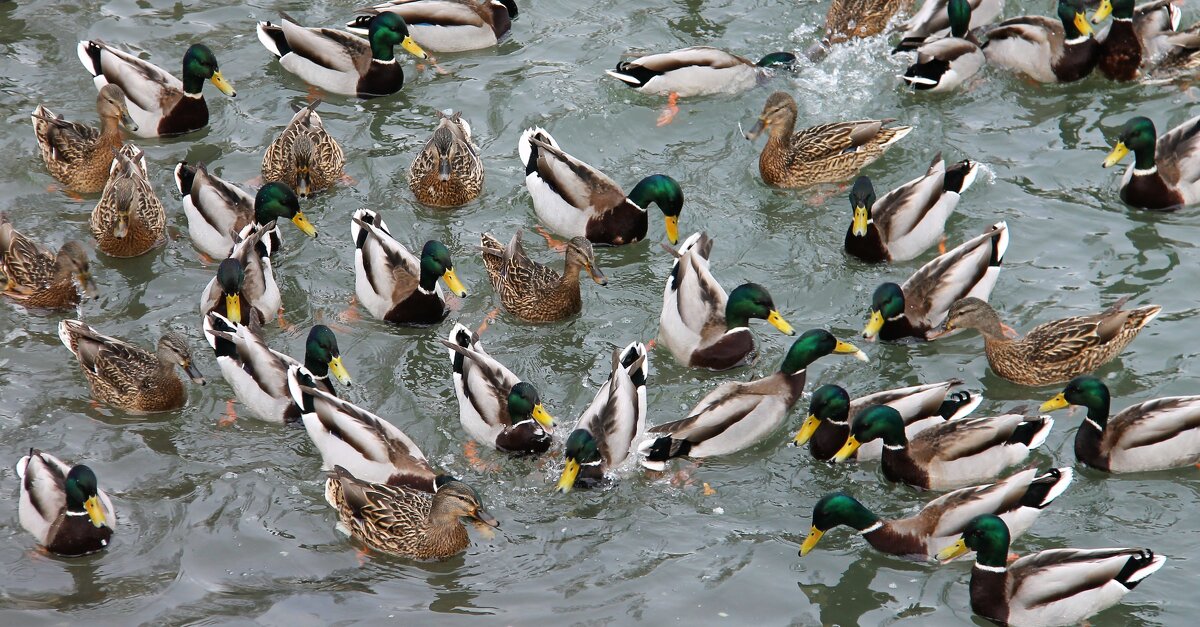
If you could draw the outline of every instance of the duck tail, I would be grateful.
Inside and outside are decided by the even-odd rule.
[[[1074,473],[1071,468],[1066,467],[1062,468],[1052,468],[1044,474],[1037,477],[1031,482],[1025,494],[1020,501],[1020,506],[1038,509],[1045,508],[1066,490],[1072,482]]]
[[[646,386],[649,370],[648,355],[644,344],[640,342],[632,342],[616,357],[620,367],[627,369],[630,379],[636,386],[641,387]]]
[[[944,182],[944,190],[947,192],[955,192],[960,194],[970,188],[976,178],[979,166],[978,162],[966,159],[947,167]]]
[[[1054,423],[1054,419],[1049,416],[1043,416],[1035,418],[1029,418],[1017,426],[1008,440],[1008,444],[1023,444],[1029,449],[1039,448],[1045,441]]]
[[[638,452],[644,458],[639,462],[646,468],[660,471],[665,469],[665,462],[674,458],[685,456],[690,452],[692,444],[688,441],[683,439],[676,439],[669,436],[663,436],[655,439],[646,441],[639,445]]]
[[[1002,221],[997,223],[992,227],[996,234],[993,237],[993,253],[989,265],[995,267],[1001,266],[1005,254],[1009,243],[1009,232],[1006,222]]]
[[[281,27],[268,21],[257,23],[257,35],[259,40],[266,49],[277,57],[282,57],[292,51],[289,45]]]
[[[1133,549],[1134,553],[1126,563],[1124,567],[1115,579],[1127,588],[1131,590],[1137,586],[1141,581],[1161,568],[1165,562],[1165,556],[1155,555],[1150,549]]]
[[[982,401],[982,396],[978,394],[972,394],[968,391],[957,391],[950,394],[942,403],[937,414],[946,420],[952,420],[962,418],[970,414]]]
[[[460,323],[456,323],[450,332],[446,343],[452,363],[453,372],[458,375],[463,374],[463,369],[465,356],[462,352],[454,347],[458,347],[464,350],[470,350],[474,344],[478,341],[478,337],[465,326]]]
[[[93,77],[100,76],[103,72],[101,58],[103,49],[98,41],[93,40],[89,41],[85,40],[78,43],[77,50],[77,54],[81,63]]]

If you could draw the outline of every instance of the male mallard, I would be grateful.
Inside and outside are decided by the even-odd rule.
[[[82,193],[94,193],[103,189],[109,176],[114,151],[122,146],[121,124],[134,132],[138,125],[131,119],[124,90],[115,85],[105,85],[99,92],[95,103],[100,121],[100,130],[77,122],[70,122],[41,105],[34,110],[31,119],[41,154],[49,172],[71,190]]]
[[[901,78],[915,91],[946,92],[957,88],[977,73],[985,64],[985,56],[976,37],[968,31],[971,20],[971,9],[968,0],[949,0],[946,8],[949,14],[950,35],[928,40],[905,40],[893,52],[904,50],[915,50],[916,62],[909,66]]]
[[[1006,222],[1000,222],[987,231],[925,264],[900,286],[889,282],[880,285],[873,294],[869,319],[863,331],[863,337],[869,339],[877,336],[886,341],[912,337],[922,340],[932,339],[937,336],[931,332],[944,321],[951,306],[958,299],[968,296],[987,299],[997,281],[1009,240]]]
[[[764,182],[773,186],[788,188],[804,187],[822,183],[837,183],[851,178],[862,168],[878,159],[890,146],[904,137],[913,129],[909,126],[884,128],[895,119],[863,120],[829,123],[794,132],[798,106],[791,96],[783,92],[775,92],[768,99],[756,124],[745,136],[753,141],[766,129],[769,138],[760,156],[759,169]]]
[[[1108,79],[1122,81],[1132,81],[1140,76],[1142,68],[1152,63],[1170,48],[1169,39],[1178,26],[1182,13],[1176,4],[1176,0],[1155,0],[1135,7],[1135,0],[1103,0],[1093,15],[1091,22],[1099,24],[1111,14],[1114,21],[1100,41],[1100,58],[1097,66]]]
[[[84,555],[102,550],[108,546],[117,522],[115,511],[107,494],[99,488],[95,473],[87,465],[70,466],[49,453],[31,449],[28,455],[21,458],[15,467],[20,481],[19,521],[49,552],[68,557]]]
[[[1009,565],[1007,561],[1011,535],[1004,521],[997,516],[986,514],[972,519],[957,542],[939,552],[937,558],[942,560],[951,559],[972,550],[977,551],[970,583],[971,607],[976,614],[1005,625],[1072,625],[1086,623],[1086,618],[1117,603],[1126,594],[1165,563],[1165,557],[1143,548],[1076,549],[1052,549],[1024,556]]]
[[[984,339],[985,351],[991,369],[1001,377],[1022,385],[1041,386],[1065,382],[1079,375],[1092,372],[1115,357],[1161,310],[1160,306],[1150,305],[1128,310],[1121,310],[1128,297],[1124,297],[1099,314],[1072,317],[1046,322],[1029,331],[1024,338],[1012,338],[1005,330],[996,311],[985,302],[976,298],[965,298],[958,301],[950,308],[945,327],[947,331],[961,328],[978,330]]]
[[[282,306],[281,294],[274,276],[270,258],[264,254],[259,242],[265,235],[261,229],[254,228],[250,230],[248,239],[238,241],[228,258],[222,261],[215,276],[209,282],[202,293],[200,304],[200,315],[205,316],[210,312],[215,311],[233,322],[247,325],[253,331],[258,332],[263,325],[276,319]]]
[[[177,165],[174,172],[176,183],[182,197],[192,242],[201,252],[215,259],[226,258],[234,245],[234,234],[241,233],[251,223],[267,228],[261,242],[269,256],[279,249],[282,237],[273,223],[277,220],[289,220],[308,236],[315,238],[318,232],[300,209],[298,198],[293,190],[284,183],[269,183],[260,188],[253,197],[236,186],[208,172],[204,164],[190,165],[185,160]]]
[[[472,140],[470,124],[456,112],[452,114],[440,113],[440,121],[433,134],[409,167],[409,187],[418,201],[424,204],[441,208],[458,207],[474,199],[483,191],[484,171],[478,148]]]
[[[910,4],[904,0],[833,0],[828,9],[825,22],[823,44],[834,44],[846,41],[852,38],[862,38],[874,36],[882,32],[900,9]]]
[[[1054,422],[1049,416],[1028,417],[1015,413],[994,417],[963,418],[934,425],[920,432],[910,440],[906,435],[903,418],[893,407],[877,405],[864,410],[852,421],[851,430],[843,446],[832,459],[837,463],[850,458],[861,445],[878,438],[883,440],[882,465],[884,475],[889,481],[900,482],[923,489],[943,490],[961,487],[975,482],[993,479],[1007,468],[1025,460],[1033,449],[1043,444]]]
[[[345,158],[341,147],[325,128],[321,119],[315,110],[321,101],[317,100],[306,106],[300,108],[282,132],[269,144],[262,161],[262,179],[267,182],[281,181],[292,187],[301,198],[306,198],[312,193],[323,190],[331,186],[344,175]]]
[[[405,21],[395,13],[385,12],[372,17],[367,25],[368,33],[366,40],[353,34],[328,28],[308,28],[301,26],[285,13],[281,13],[281,25],[259,21],[257,28],[258,39],[279,61],[282,67],[312,85],[335,93],[366,98],[390,95],[400,90],[404,82],[403,69],[394,56],[394,47],[398,44],[411,54],[421,59],[428,57],[410,35]]]
[[[658,338],[682,365],[715,370],[725,370],[749,363],[756,355],[755,343],[748,321],[753,318],[763,319],[787,335],[796,334],[790,324],[778,312],[768,291],[758,284],[748,283],[740,286],[727,296],[708,268],[712,241],[705,233],[695,233],[687,239],[676,254],[664,291]]]
[[[1200,202],[1200,132],[1200,116],[1194,117],[1167,132],[1156,140],[1156,130],[1152,121],[1139,115],[1126,122],[1115,145],[1103,163],[1105,168],[1117,165],[1130,151],[1134,153],[1135,161],[1126,171],[1122,180],[1120,192],[1121,199],[1131,206],[1148,209],[1171,210]]]
[[[560,149],[553,137],[539,126],[523,131],[518,144],[519,155],[525,170],[525,180],[537,217],[553,231],[569,237],[585,237],[593,243],[614,246],[634,243],[645,238],[648,231],[648,215],[646,209],[650,203],[656,204],[664,214],[667,238],[673,244],[678,241],[678,219],[683,206],[683,194],[677,181],[666,175],[657,174],[644,177],[627,196],[613,180],[603,173]]]
[[[1064,492],[1072,481],[1074,472],[1069,468],[1052,468],[1041,476],[1035,467],[1023,470],[995,483],[957,489],[928,502],[914,515],[901,519],[883,520],[847,493],[837,492],[824,496],[814,505],[811,530],[802,545],[799,554],[804,557],[816,546],[823,534],[840,525],[852,527],[872,546],[881,552],[901,556],[913,556],[927,561],[960,536],[971,519],[982,514],[997,515],[1009,525],[1015,539],[1030,528],[1044,508]]]
[[[481,249],[484,265],[492,285],[505,309],[516,317],[529,322],[555,322],[579,313],[582,309],[579,273],[586,270],[598,285],[607,285],[607,279],[596,265],[591,244],[585,237],[574,237],[566,243],[566,256],[563,274],[528,258],[521,244],[522,231],[518,229],[508,245],[504,246],[489,233],[481,233]]]
[[[456,323],[449,334],[449,339],[441,342],[448,348],[453,374],[453,381],[459,407],[460,421],[465,431],[475,440],[503,451],[515,453],[544,453],[551,444],[554,419],[547,413],[534,386],[523,381],[483,349],[478,336],[461,324]]]
[[[1076,433],[1074,446],[1076,458],[1085,464],[1104,471],[1117,473],[1159,470],[1190,466],[1200,462],[1200,396],[1161,397],[1130,406],[1110,418],[1110,395],[1107,386],[1096,377],[1080,376],[1070,381],[1063,392],[1042,404],[1040,411],[1051,411],[1074,405],[1087,407],[1087,415]]]
[[[398,15],[407,23],[413,40],[423,48],[436,52],[458,52],[493,47],[510,30],[512,18],[517,17],[518,9],[513,0],[389,0],[368,8],[369,14],[359,16],[346,25],[349,31],[361,35],[368,35],[370,22],[376,14],[386,12]]]
[[[613,352],[611,374],[607,381],[599,387],[591,403],[579,418],[565,445],[565,465],[555,489],[564,493],[571,491],[578,483],[589,485],[602,481],[607,473],[614,470],[629,458],[635,444],[644,436],[646,430],[647,388],[649,365],[645,345],[634,341],[622,350]]]
[[[647,94],[689,97],[716,94],[734,94],[750,89],[763,82],[772,75],[772,68],[791,66],[797,62],[796,56],[787,52],[775,52],[766,55],[757,62],[714,47],[706,46],[695,46],[666,52],[642,56],[629,61],[618,62],[615,70],[606,70],[606,74],[623,82],[637,91]]]
[[[96,288],[91,276],[87,252],[79,242],[73,240],[64,243],[57,253],[37,244],[16,230],[5,213],[0,212],[0,267],[6,278],[3,294],[29,308],[65,308],[77,306],[80,302],[80,288],[86,298],[95,295]]]
[[[653,427],[648,431],[656,438],[647,440],[638,446],[642,465],[653,470],[663,470],[667,461],[673,458],[686,456],[696,458],[731,454],[754,445],[771,435],[785,420],[790,409],[800,398],[806,378],[806,368],[820,357],[832,354],[851,355],[865,362],[869,358],[853,345],[837,340],[829,331],[814,329],[803,333],[792,345],[785,357],[778,372],[750,382],[724,382],[708,393],[683,419]]]
[[[132,257],[140,255],[165,242],[165,211],[149,180],[145,162],[145,152],[131,144],[127,144],[115,153],[111,174],[100,199],[91,214],[90,226],[100,251],[114,257]]]
[[[194,384],[205,385],[205,380],[193,363],[191,351],[185,338],[175,333],[166,333],[159,340],[155,354],[122,340],[101,334],[91,327],[78,320],[62,320],[59,325],[59,338],[77,359],[90,385],[92,396],[97,400],[122,409],[145,412],[153,412],[177,409],[185,405],[187,394],[182,382],[173,370],[177,366],[182,368]]]
[[[1042,16],[1023,16],[1010,19],[985,29],[986,41],[982,48],[988,62],[993,65],[1026,75],[1036,81],[1045,83],[1072,82],[1086,77],[1095,67],[1100,57],[1100,46],[1092,36],[1093,30],[1086,18],[1083,0],[1059,0],[1057,6],[1058,20]]]
[[[448,249],[440,242],[431,239],[424,246],[419,259],[393,237],[381,217],[375,212],[362,207],[352,215],[351,234],[355,247],[355,288],[358,299],[367,310],[378,319],[400,324],[434,324],[446,317],[448,311],[437,279],[445,281],[447,288],[458,297],[466,297],[466,290],[455,274],[453,261]]]
[[[208,124],[209,112],[202,91],[204,81],[208,80],[227,96],[235,97],[236,93],[231,84],[224,79],[215,56],[209,48],[202,44],[193,44],[186,50],[182,64],[182,81],[161,68],[128,53],[118,50],[99,40],[79,41],[77,51],[80,61],[92,76],[98,90],[110,83],[122,87],[129,104],[128,112],[134,123],[129,130],[141,137],[153,137],[186,133],[200,129]]]
[[[952,26],[953,16],[949,14],[949,7],[954,3],[950,0],[926,0],[908,21],[899,26],[904,29],[901,40],[943,38],[953,30]],[[975,29],[992,22],[1003,12],[1005,0],[968,0],[969,22],[966,29]]]

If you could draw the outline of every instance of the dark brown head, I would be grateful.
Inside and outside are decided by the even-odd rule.
[[[757,122],[746,135],[747,139],[754,141],[765,129],[772,138],[790,134],[795,123],[798,109],[795,100],[785,92],[775,92],[769,97]]]
[[[951,306],[944,326],[947,332],[959,329],[975,329],[989,339],[1007,339],[998,313],[986,302],[974,297],[967,297],[957,301]]]
[[[96,294],[96,288],[90,272],[90,266],[86,250],[79,242],[73,240],[65,243],[60,249],[56,258],[56,280],[74,277],[78,282],[83,292],[85,298],[93,298]]]
[[[593,248],[589,240],[583,237],[575,237],[567,242],[566,259],[567,268],[576,265],[586,270],[598,285],[607,285],[607,279],[603,273],[595,264]]]

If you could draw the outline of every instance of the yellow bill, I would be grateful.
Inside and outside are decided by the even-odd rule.
[[[297,213],[292,219],[292,221],[302,232],[310,237],[316,237],[318,232],[302,211]]]
[[[547,428],[552,428],[555,424],[553,417],[546,411],[543,405],[539,403],[540,404],[535,405],[532,414],[532,416],[538,423]]]
[[[414,56],[420,59],[424,59],[428,58],[427,53],[413,40],[411,36],[406,36],[404,40],[400,44],[402,48]]]
[[[665,227],[668,239],[671,244],[674,245],[678,243],[678,216],[665,216]]]
[[[1110,0],[1102,0],[1101,4],[1093,14],[1091,20],[1093,24],[1098,24],[1111,15],[1113,8]]]
[[[855,346],[846,342],[841,341],[837,341],[834,351],[835,354],[846,354],[851,355],[856,359],[863,362],[869,362],[869,359],[866,354]]]
[[[822,531],[813,526],[801,546],[800,553],[799,553],[801,557],[806,556],[817,544],[823,535]]]
[[[351,377],[344,365],[341,356],[331,358],[328,364],[330,373],[335,377],[338,382],[344,385],[349,385],[352,381]]]
[[[231,97],[236,97],[236,92],[232,85],[223,77],[222,73],[219,70],[214,73],[210,79],[211,83],[219,89],[224,94]]]
[[[580,470],[580,466],[578,462],[572,459],[568,459],[556,487],[556,490],[565,493],[569,492],[573,487]]]
[[[1105,168],[1112,167],[1124,159],[1130,152],[1128,148],[1123,141],[1118,141],[1107,156],[1102,165]]]
[[[833,461],[838,462],[843,462],[850,458],[857,451],[861,444],[853,435],[849,435],[843,447],[833,456]]]
[[[882,314],[879,310],[872,310],[868,322],[864,327],[862,333],[863,338],[870,339],[875,338],[885,324],[885,320]]]
[[[954,559],[970,551],[965,542],[965,540],[960,538],[956,543],[943,549],[936,554],[936,559],[943,562]]]
[[[226,313],[226,317],[232,322],[240,324],[242,323],[242,315],[239,294],[225,295]]]
[[[464,286],[458,278],[452,268],[445,271],[442,278],[451,292],[460,297],[465,297],[467,293]]]
[[[790,336],[795,334],[795,330],[793,328],[781,315],[777,310],[772,310],[769,314],[767,321],[773,326],[785,334]]]
[[[797,446],[801,446],[807,443],[812,437],[820,424],[820,420],[814,415],[808,415],[801,428],[793,439],[793,445]]]
[[[854,211],[852,225],[852,234],[856,236],[865,236],[867,233],[869,217],[869,211],[867,207],[863,206],[855,206]]]
[[[96,527],[101,527],[106,525],[106,517],[102,506],[99,500],[98,496],[93,496],[84,501],[84,507],[92,523]]]
[[[1087,18],[1085,12],[1076,12],[1073,22],[1075,26],[1081,35],[1091,35],[1093,31],[1092,27]]]
[[[1065,394],[1061,393],[1051,399],[1043,403],[1039,408],[1039,412],[1048,412],[1069,407],[1070,403],[1065,399]]]

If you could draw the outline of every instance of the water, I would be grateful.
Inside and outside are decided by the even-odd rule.
[[[239,92],[236,101],[205,88],[213,112],[211,128],[182,138],[142,142],[177,239],[146,257],[93,264],[102,295],[78,314],[101,330],[149,346],[168,328],[187,332],[209,381],[181,411],[144,417],[90,404],[85,380],[55,335],[60,314],[32,313],[7,303],[0,307],[0,481],[0,564],[8,574],[0,592],[0,623],[205,624],[254,621],[266,625],[346,622],[456,624],[479,614],[487,624],[747,623],[956,625],[971,620],[965,563],[939,569],[879,555],[844,529],[830,533],[808,558],[796,557],[817,497],[844,486],[883,516],[905,516],[930,497],[883,483],[877,465],[831,469],[783,446],[802,417],[755,449],[693,467],[676,483],[632,472],[610,489],[561,495],[551,493],[562,451],[531,461],[483,452],[496,471],[469,467],[441,338],[456,318],[474,327],[496,303],[473,247],[485,229],[502,238],[535,222],[516,157],[515,140],[527,125],[543,125],[567,149],[630,187],[645,174],[664,171],[682,182],[687,199],[680,230],[714,235],[713,270],[727,288],[752,279],[769,287],[783,313],[799,330],[822,325],[851,340],[863,324],[870,293],[882,279],[902,280],[929,256],[893,267],[863,267],[839,251],[850,214],[843,194],[813,203],[813,193],[769,190],[756,174],[758,149],[738,135],[775,87],[798,95],[802,125],[858,116],[898,118],[916,130],[867,171],[882,191],[919,175],[939,149],[948,159],[975,158],[988,166],[948,224],[951,245],[1007,219],[1013,240],[992,302],[1020,330],[1050,318],[1096,311],[1124,294],[1165,310],[1119,359],[1100,371],[1114,393],[1114,408],[1161,395],[1195,393],[1196,301],[1200,231],[1193,210],[1163,216],[1131,211],[1117,199],[1118,172],[1099,168],[1115,129],[1136,112],[1152,117],[1161,131],[1191,116],[1196,89],[1112,85],[1097,77],[1072,86],[1033,86],[994,71],[963,94],[919,98],[896,88],[904,63],[879,39],[842,48],[820,65],[743,95],[685,101],[674,125],[653,128],[661,100],[636,94],[602,75],[627,49],[660,50],[707,42],[756,57],[775,49],[806,49],[823,23],[826,2],[649,1],[619,5],[524,0],[512,37],[494,50],[440,56],[448,75],[417,74],[405,58],[409,82],[399,95],[363,103],[331,95],[319,111],[348,154],[347,173],[356,180],[304,205],[322,236],[306,242],[292,229],[277,271],[293,333],[269,330],[272,346],[299,355],[308,324],[337,316],[350,298],[352,263],[348,216],[360,206],[381,210],[396,236],[414,246],[434,236],[448,243],[471,294],[449,320],[433,329],[398,329],[366,318],[337,333],[355,385],[346,395],[402,427],[436,464],[470,481],[502,524],[502,533],[443,563],[423,564],[375,555],[360,563],[322,498],[319,457],[303,433],[244,418],[228,429],[216,426],[230,392],[200,338],[197,299],[216,266],[201,262],[190,244],[169,171],[177,160],[204,161],[235,182],[257,176],[262,152],[307,93],[303,83],[280,69],[255,40],[253,24],[284,9],[306,24],[341,25],[361,2],[253,2],[246,6],[142,0],[132,3],[0,3],[0,110],[9,124],[0,134],[0,204],[32,238],[57,246],[67,237],[90,240],[86,224],[95,196],[80,202],[45,189],[53,182],[38,158],[27,115],[39,101],[72,119],[94,120],[94,91],[73,50],[77,39],[98,37],[140,51],[174,71],[188,43],[206,41]],[[1166,567],[1093,625],[1182,624],[1199,609],[1186,564],[1200,555],[1200,476],[1187,469],[1112,479],[1087,470],[1014,548],[1021,553],[1053,547],[1148,546],[1170,557]],[[598,253],[609,287],[585,284],[582,316],[535,329],[502,315],[483,337],[490,352],[538,385],[563,439],[608,372],[611,348],[654,337],[669,258],[658,246],[663,227],[655,220],[648,243]],[[39,555],[17,521],[17,482],[11,464],[32,445],[93,466],[119,509],[120,527],[108,552],[71,561]],[[961,335],[932,346],[865,346],[872,364],[828,357],[811,368],[808,388],[839,381],[854,393],[959,376],[987,397],[978,416],[1040,402],[1058,391],[1018,388],[988,372],[977,335]],[[475,129],[488,172],[483,197],[464,208],[443,212],[413,205],[406,183],[408,165],[444,108],[460,109]],[[719,381],[758,377],[777,368],[789,340],[763,323],[754,323],[763,358],[751,368],[721,375],[686,371],[663,349],[652,351],[651,423],[677,419]],[[1032,457],[1040,466],[1070,465],[1077,415],[1060,418],[1046,446]],[[551,258],[531,236],[532,255]]]

